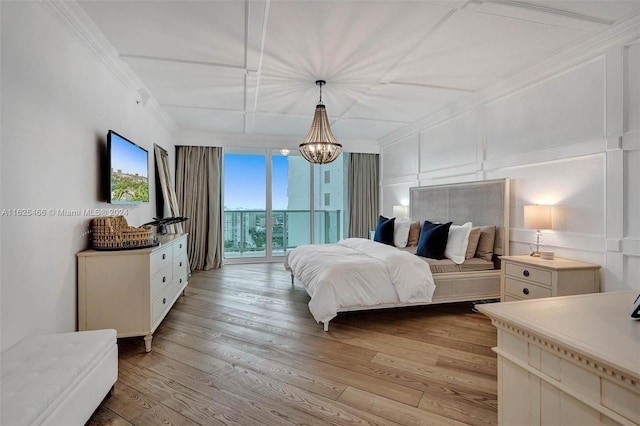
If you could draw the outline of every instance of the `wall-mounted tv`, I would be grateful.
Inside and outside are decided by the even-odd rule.
[[[135,204],[149,201],[148,157],[148,153],[146,150],[113,131],[109,129],[107,140],[107,146],[109,166],[109,197],[108,202],[115,204]]]

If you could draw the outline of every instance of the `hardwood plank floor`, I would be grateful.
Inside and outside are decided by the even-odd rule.
[[[332,320],[329,333],[313,320],[307,306],[310,297],[299,284],[291,287],[289,275],[280,263],[266,264],[224,265],[220,270],[193,273],[185,296],[179,299],[155,333],[151,353],[145,353],[142,338],[119,339],[119,376],[114,396],[104,400],[87,425],[227,425],[322,425],[326,424],[393,425],[497,425],[497,404],[496,357],[490,348],[496,345],[496,332],[487,317],[471,311],[472,303],[463,303],[345,313]]]

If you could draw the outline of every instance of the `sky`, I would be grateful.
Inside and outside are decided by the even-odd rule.
[[[141,176],[148,177],[148,155],[147,151],[122,138],[116,134],[112,133],[111,140],[111,168],[115,170],[122,170],[123,173],[132,174],[137,174]]]
[[[224,154],[224,205],[226,210],[247,209],[266,210],[266,155]],[[272,210],[286,210],[288,205],[287,193],[288,183],[288,156],[272,156],[272,163],[272,204]]]

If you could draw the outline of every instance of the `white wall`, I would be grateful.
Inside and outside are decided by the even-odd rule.
[[[86,231],[91,217],[63,217],[51,213],[51,209],[108,209],[113,207],[100,199],[101,152],[105,148],[107,131],[112,128],[149,151],[150,189],[151,202],[125,209],[129,223],[137,226],[155,217],[155,200],[153,143],[161,144],[173,157],[174,147],[170,133],[143,105],[136,103],[136,93],[129,88],[81,41],[70,33],[44,6],[37,2],[1,2],[2,125],[1,134],[1,209],[45,209],[46,216],[16,217],[7,212],[1,217],[1,342],[3,351],[25,336],[38,333],[76,330],[76,253],[88,247]]]
[[[609,44],[578,61],[572,59],[563,67],[557,66],[544,77],[519,85],[515,76],[512,90],[490,97],[490,90],[479,103],[475,97],[466,109],[462,104],[449,116],[438,115],[432,124],[425,122],[411,134],[398,136],[398,140],[382,141],[382,214],[391,214],[392,206],[408,198],[408,189],[412,186],[490,179],[506,177],[511,179],[510,249],[512,254],[528,253],[534,230],[523,227],[523,204],[554,204],[554,230],[545,231],[545,245],[561,257],[602,264],[602,290],[640,289],[640,98],[640,48],[637,39],[621,41],[613,47]],[[531,79],[530,73],[521,78]]]

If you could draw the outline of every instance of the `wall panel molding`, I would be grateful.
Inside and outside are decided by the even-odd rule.
[[[418,174],[418,179],[420,180],[437,179],[441,178],[450,177],[473,174],[480,170],[481,164],[477,163],[469,163],[469,164],[447,168],[441,169],[422,172]]]
[[[620,148],[626,151],[636,151],[640,150],[640,133],[635,132],[631,132],[626,134],[621,137],[621,144]]]
[[[607,252],[607,244],[603,235],[581,234],[575,233],[561,232],[557,232],[543,233],[543,241],[542,245],[552,249],[556,247],[564,249],[569,249],[602,253]],[[532,229],[520,228],[510,228],[510,239],[511,243],[530,244],[533,240],[536,231]]]
[[[383,178],[381,183],[383,187],[389,186],[400,185],[414,182],[418,182],[418,177],[415,173],[410,175],[407,175],[398,177],[388,178]]]
[[[596,154],[606,152],[608,143],[606,139],[599,139],[590,141],[571,144],[562,147],[528,153],[491,160],[484,161],[481,169],[485,171],[493,171],[506,168],[528,165],[572,158]]]
[[[635,16],[594,37],[577,44],[570,49],[562,51],[551,57],[487,90],[475,94],[452,106],[429,116],[411,125],[398,130],[380,139],[379,144],[383,146],[429,128],[463,114],[467,113],[474,108],[516,92],[525,87],[532,86],[544,80],[568,71],[575,66],[584,64],[593,59],[604,54],[609,50],[622,45],[628,45],[637,41],[640,36],[640,16]]]
[[[623,238],[622,241],[622,250],[621,250],[624,255],[631,256],[640,257],[640,239],[634,238]]]

